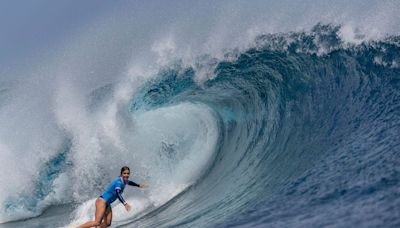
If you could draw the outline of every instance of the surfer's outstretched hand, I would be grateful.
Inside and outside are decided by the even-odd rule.
[[[124,206],[127,211],[130,211],[131,209],[131,207],[127,202]]]
[[[139,188],[147,188],[149,186],[146,184],[141,184],[140,183]]]

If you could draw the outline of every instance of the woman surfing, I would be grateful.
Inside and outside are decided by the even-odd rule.
[[[147,186],[144,184],[138,184],[134,182],[129,180],[130,171],[129,167],[125,166],[121,168],[120,176],[115,179],[106,189],[96,200],[95,204],[96,208],[95,213],[95,219],[91,221],[87,221],[87,222],[79,226],[78,228],[101,227],[106,227],[111,225],[112,219],[112,211],[111,204],[118,198],[119,200],[124,206],[127,211],[131,210],[131,206],[123,199],[122,194],[126,185],[137,186],[135,187],[144,188]]]

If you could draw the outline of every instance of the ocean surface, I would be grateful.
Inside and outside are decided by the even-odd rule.
[[[117,202],[113,204],[113,227],[400,227],[400,37],[397,31],[399,4],[391,1],[358,6],[363,1],[355,1],[345,10],[342,22],[331,19],[325,12],[331,12],[335,18],[344,5],[340,2],[335,6],[320,4],[314,7],[307,23],[295,24],[297,14],[288,16],[291,24],[273,25],[264,17],[245,18],[233,43],[225,41],[233,34],[210,36],[251,12],[251,6],[228,23],[222,11],[213,9],[221,20],[211,29],[206,28],[208,19],[197,25],[201,31],[209,31],[204,39],[180,39],[178,30],[191,32],[196,22],[170,23],[167,36],[149,42],[148,55],[134,37],[150,34],[160,37],[159,31],[134,31],[129,25],[127,9],[113,8],[108,25],[118,25],[114,33],[89,26],[75,32],[74,42],[55,45],[55,50],[37,59],[18,59],[32,63],[23,70],[3,70],[0,87],[0,179],[0,227],[67,227],[77,225],[93,217],[95,199],[118,174],[121,166],[131,166],[131,180],[150,185],[145,190],[127,187],[123,195],[133,208],[129,213]],[[358,19],[350,26],[345,23],[356,13],[362,19],[363,11],[381,9],[380,14],[364,24]],[[288,5],[272,4],[270,11],[285,9]],[[165,18],[172,17],[174,10],[167,8]],[[296,4],[308,9],[313,5],[306,2]],[[271,26],[254,29],[251,23]],[[128,9],[154,6],[129,5]],[[245,38],[238,35],[242,30],[248,32]],[[377,21],[388,26],[375,28]],[[200,5],[199,13],[210,8]]]

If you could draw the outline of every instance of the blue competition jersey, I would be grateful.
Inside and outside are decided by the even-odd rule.
[[[121,202],[121,203],[125,203],[121,195],[125,188],[126,184],[130,185],[139,187],[139,185],[134,182],[130,181],[127,181],[127,183],[125,183],[122,177],[118,177],[111,183],[101,195],[100,197],[104,199],[105,200],[107,205],[111,205],[111,203],[115,201],[118,197]]]

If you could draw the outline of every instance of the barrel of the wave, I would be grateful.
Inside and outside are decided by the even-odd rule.
[[[95,216],[94,220],[89,221],[77,227],[81,228],[85,228],[101,226],[110,226],[112,221],[112,213],[111,203],[118,199],[124,206],[127,211],[131,210],[131,206],[126,202],[122,196],[124,190],[126,185],[135,186],[135,187],[144,188],[148,186],[145,184],[138,184],[134,182],[129,180],[130,172],[130,168],[126,166],[121,168],[120,176],[115,179],[106,189],[96,200],[95,205],[96,209],[95,210]]]

